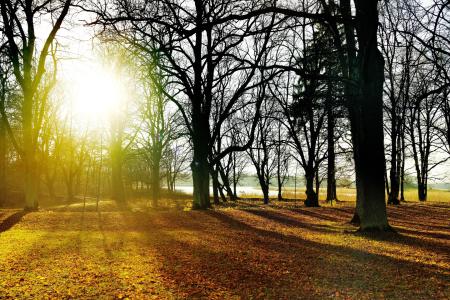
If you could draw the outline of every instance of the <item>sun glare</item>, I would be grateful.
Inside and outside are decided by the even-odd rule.
[[[69,92],[71,93],[70,107],[74,116],[79,122],[99,125],[113,116],[113,114],[120,110],[122,105],[125,105],[126,95],[124,86],[115,71],[97,64],[90,64],[86,63],[81,65],[76,66],[71,75]]]

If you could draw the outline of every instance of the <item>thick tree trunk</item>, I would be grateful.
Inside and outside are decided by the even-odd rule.
[[[264,204],[267,204],[265,205],[269,204],[269,190],[268,186],[264,186],[266,187],[263,187],[263,198]]]
[[[388,200],[388,204],[391,204],[396,205],[400,204],[399,197],[400,188],[400,184],[399,180],[398,175],[395,171],[393,173],[391,170],[390,175],[390,177],[391,187],[389,196]]]
[[[269,185],[265,182],[264,178],[259,177],[259,180],[261,188],[263,195],[263,200],[264,204],[269,204]]]
[[[207,98],[202,90],[203,86],[202,78],[203,74],[202,60],[203,34],[203,30],[197,30],[195,34],[195,39],[193,53],[194,59],[193,68],[194,78],[193,93],[191,101],[192,105],[192,131],[193,159],[191,166],[193,181],[193,209],[206,209],[210,208],[209,178],[210,168],[208,160],[209,152],[211,146],[210,141],[211,140],[210,133],[209,119],[211,98]],[[196,13],[195,20],[197,29],[202,28],[204,19],[203,17],[204,9],[204,3],[200,0],[194,0]]]
[[[25,210],[37,210],[38,206],[38,186],[39,176],[35,154],[35,149],[33,141],[33,122],[32,118],[33,114],[33,97],[27,86],[24,91],[24,98],[22,110],[23,133],[24,155],[25,179],[25,184],[24,188],[25,196]]]
[[[310,207],[319,207],[319,204],[317,194],[314,189],[314,182],[315,174],[314,170],[311,168],[305,172],[306,190],[306,199],[304,202],[305,206]]]
[[[427,183],[421,182],[419,183],[418,184],[418,197],[419,201],[423,202],[427,200]]]
[[[360,230],[390,230],[386,210],[384,172],[385,174],[384,153],[383,105],[384,59],[377,47],[377,37],[378,17],[377,0],[355,0],[357,32],[359,45],[358,60],[358,90],[355,103],[351,108],[352,112],[353,133],[355,169],[358,180],[358,199],[357,211],[360,221]]]
[[[207,157],[207,155],[202,156],[201,151],[194,151],[194,159],[191,165],[193,180],[193,209],[206,209],[210,207],[209,190],[209,167]]]
[[[263,195],[263,200],[264,204],[269,204],[269,183],[264,174],[263,168],[255,163],[255,161],[254,161],[254,165],[256,169],[256,173]]]
[[[356,137],[354,133],[357,132],[355,119],[357,114],[354,106],[356,102],[355,100],[358,93],[356,87],[358,84],[359,73],[356,61],[357,55],[356,50],[355,27],[353,22],[344,22],[345,40],[346,44],[345,47],[342,43],[339,31],[336,25],[335,32],[335,37],[334,39],[336,47],[346,49],[341,51],[340,60],[339,60],[342,72],[344,74],[348,77],[348,79],[354,82],[354,85],[349,82],[344,83],[344,93],[349,114],[350,125],[352,134],[352,141],[354,158],[358,155],[355,143]],[[355,211],[350,223],[360,225],[360,218],[359,214],[361,203],[361,189],[360,178],[356,177],[356,206]],[[348,19],[352,18],[352,6],[350,0],[340,0],[339,5],[341,14]],[[358,163],[356,159],[354,159],[355,165]]]
[[[210,180],[209,176],[210,172],[210,168],[208,160],[208,147],[210,139],[209,132],[209,124],[208,117],[198,112],[198,115],[193,115],[193,130],[194,135],[192,139],[193,147],[193,160],[191,164],[191,167],[193,179],[193,209],[207,209],[211,207],[210,200],[209,188]]]
[[[6,176],[7,156],[6,158],[7,148],[6,131],[0,116],[0,207],[1,207],[7,198],[7,187]]]

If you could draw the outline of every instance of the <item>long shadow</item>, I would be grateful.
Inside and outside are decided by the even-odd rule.
[[[29,213],[29,211],[19,211],[15,213],[14,213],[5,219],[0,223],[0,233],[4,232],[10,229],[15,225],[20,222],[25,215]]]
[[[368,259],[380,266],[390,266],[394,273],[396,266],[406,270],[410,267],[439,277],[439,282],[445,282],[442,273],[425,264],[407,262],[380,254],[374,254],[341,246],[324,244],[273,231],[256,228],[226,213],[218,211],[207,211],[205,212],[192,212],[182,213],[178,215],[182,220],[174,225],[175,229],[190,229],[200,231],[195,235],[204,237],[209,240],[217,237],[224,242],[223,249],[211,249],[202,243],[188,243],[166,234],[167,229],[166,225],[171,223],[174,214],[164,214],[160,215],[164,222],[152,218],[156,214],[140,213],[122,213],[126,218],[125,223],[131,222],[126,229],[142,232],[149,237],[147,246],[158,249],[159,257],[164,267],[164,274],[185,291],[198,287],[213,280],[217,286],[248,298],[255,285],[250,282],[258,283],[258,279],[263,280],[258,284],[268,287],[276,287],[281,286],[286,289],[292,285],[291,289],[295,289],[294,283],[288,282],[290,278],[274,274],[265,274],[263,268],[255,268],[246,263],[246,257],[239,253],[231,254],[226,243],[246,247],[246,238],[255,237],[253,245],[263,250],[268,249],[284,255],[277,256],[282,262],[293,260],[290,264],[297,267],[292,272],[301,273],[300,267],[307,261],[317,257],[318,262],[321,256],[338,255],[348,260],[349,266],[355,263],[363,268]],[[109,223],[109,213],[96,221],[102,223],[100,230],[109,229],[107,225],[103,226],[103,222]],[[207,285],[206,292],[194,295],[196,297],[207,296],[215,291],[214,287]],[[306,275],[321,276],[320,267],[320,261],[317,266]],[[323,261],[333,267],[342,267],[339,261]],[[368,286],[372,283],[370,278],[356,277],[364,282],[363,286]],[[343,281],[342,285],[357,289],[350,281]],[[313,251],[314,257],[305,257],[300,254]],[[219,220],[219,226],[211,226],[211,220]],[[221,225],[232,230],[215,231]],[[249,233],[242,236],[235,231],[243,231]],[[186,264],[193,266],[187,269],[182,267]],[[110,280],[116,280],[113,271]],[[193,261],[183,259],[182,257],[193,259]],[[377,271],[369,270],[373,275]],[[266,261],[264,256],[260,262]],[[103,263],[111,263],[108,259]],[[174,246],[168,247],[161,244]],[[179,252],[184,255],[179,257]],[[174,252],[170,249],[179,250]],[[306,293],[303,297],[308,298]]]
[[[418,232],[411,231],[411,232],[402,228],[398,229],[396,228],[397,232],[373,232],[363,233],[359,232],[353,233],[358,236],[362,236],[368,239],[373,240],[392,243],[402,245],[418,248],[427,251],[432,251],[439,254],[444,256],[448,256],[448,246],[443,243],[434,240],[422,239],[418,236],[412,236],[401,234],[404,233],[410,233],[417,234]],[[419,235],[426,237],[433,237],[433,235],[428,233],[422,233]],[[442,240],[442,237],[438,239]],[[448,238],[445,240],[449,241]]]
[[[397,223],[398,225],[405,226],[413,227],[428,230],[450,230],[450,226],[440,225],[422,224],[418,223],[422,221],[418,220],[412,221],[408,221],[403,219],[398,219],[392,216],[388,216],[389,221],[393,223]]]
[[[449,211],[450,206],[446,207],[427,207],[420,205],[406,205],[404,206],[394,207],[390,206],[388,210],[389,215],[392,215],[397,217],[410,219],[413,218],[420,218],[432,216],[432,217],[429,221],[437,222],[439,224],[442,222],[446,222],[450,216]]]
[[[257,282],[259,286],[275,287],[280,286],[283,282],[281,278],[274,276],[265,272],[261,268],[253,267],[243,259],[239,259],[239,254],[232,254],[224,249],[220,251],[213,251],[208,247],[201,244],[191,243],[177,239],[161,230],[147,233],[147,238],[146,242],[150,247],[154,247],[159,254],[158,258],[162,260],[162,267],[159,271],[163,274],[163,277],[168,278],[176,285],[166,287],[183,292],[194,293],[186,296],[187,298],[200,299],[206,299],[219,288],[221,290],[225,290],[231,293],[240,295],[245,299],[250,299],[255,287],[253,283]],[[173,250],[173,252],[167,252],[168,248]],[[214,281],[214,286],[209,283]],[[233,277],[233,281],[228,279]]]
[[[430,232],[424,232],[404,229],[402,228],[396,233],[370,233],[368,234],[354,233],[363,236],[369,239],[416,247],[426,250],[432,249],[436,252],[444,254],[447,252],[446,246],[439,242],[432,240],[425,240],[420,238],[420,236],[442,239],[449,241],[449,236],[447,235]],[[255,214],[280,223],[292,226],[296,226],[311,230],[328,233],[332,231],[331,229],[326,230],[327,226],[300,222],[272,212],[272,213],[265,211],[247,211]],[[333,221],[337,223],[339,219],[325,217],[319,213],[306,210],[295,210],[295,212],[302,213],[309,216],[329,221]],[[407,236],[401,233],[419,234],[416,236]]]
[[[308,230],[313,231],[324,233],[329,233],[333,231],[327,226],[323,225],[319,225],[302,222],[296,219],[283,215],[274,212],[262,210],[244,210],[247,212],[255,215],[284,225],[296,227],[304,228]]]
[[[342,221],[342,219],[337,216],[330,216],[327,214],[320,213],[316,211],[312,211],[311,209],[307,209],[301,208],[299,209],[291,209],[291,211],[301,214],[309,216],[315,218],[322,219],[322,220],[335,222]]]
[[[400,208],[392,208],[388,209],[388,216],[389,220],[402,226],[408,226],[414,228],[418,228],[432,230],[446,230],[450,229],[448,219],[450,218],[450,214],[444,211],[439,211],[435,212],[424,210],[420,208],[414,207],[409,207],[405,206]]]
[[[408,229],[406,228],[398,228],[397,226],[396,230],[401,233],[403,233],[421,236],[434,238],[435,239],[440,239],[450,241],[450,231],[449,233],[435,232],[425,231]]]
[[[300,245],[302,247],[309,246],[316,249],[327,250],[331,253],[336,253],[351,258],[365,257],[367,258],[388,260],[392,263],[400,264],[404,266],[408,266],[414,268],[418,268],[436,275],[442,276],[442,274],[431,266],[423,263],[417,262],[414,263],[403,260],[397,259],[381,254],[374,254],[359,250],[345,247],[319,243],[301,238],[297,236],[281,234],[277,232],[253,227],[241,221],[231,217],[223,213],[215,211],[208,211],[207,213],[211,216],[227,224],[236,229],[251,231],[260,236],[272,238],[279,241],[287,241],[291,242],[291,246]],[[417,242],[424,244],[424,241],[419,239],[401,235],[389,233],[390,234],[374,235],[364,235],[366,238],[397,243],[420,248],[422,247]],[[434,243],[427,248],[423,247],[426,249],[436,251],[436,246]],[[443,245],[439,245],[438,247],[444,254],[446,250]],[[267,246],[274,243],[269,243],[265,246]],[[447,273],[450,269],[446,268]],[[331,231],[327,231],[328,233],[332,233]]]

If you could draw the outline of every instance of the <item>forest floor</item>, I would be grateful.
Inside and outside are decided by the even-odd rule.
[[[247,200],[206,211],[160,210],[154,211],[118,211],[111,202],[102,202],[100,213],[90,210],[82,214],[76,206],[63,209],[48,209],[26,214],[16,210],[0,210],[0,299],[18,298],[59,299],[177,299],[190,298],[237,299],[450,299],[450,203],[410,203],[388,208],[390,222],[398,233],[372,234],[360,234],[348,222],[352,215],[354,203],[341,203],[332,207],[306,208],[299,203],[274,201],[271,205],[265,207],[257,202]]]

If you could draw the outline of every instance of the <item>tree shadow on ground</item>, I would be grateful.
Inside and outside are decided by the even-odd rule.
[[[29,213],[29,211],[27,211],[21,210],[23,211],[19,211],[12,214],[3,220],[0,224],[0,233],[4,232],[10,229],[15,225],[21,221],[23,217]]]
[[[300,208],[296,209],[291,209],[291,211],[301,214],[309,216],[313,218],[334,222],[342,221],[342,218],[334,213],[332,214],[326,213],[328,212],[323,209],[320,211],[323,213],[319,213],[316,208],[311,209]]]
[[[339,227],[341,225],[337,222],[343,219],[329,217],[326,215],[306,210],[294,210],[298,213],[295,217],[283,214],[282,211],[252,210],[246,210],[246,212],[271,220],[286,226],[291,226],[306,229],[312,231],[324,233],[329,233],[339,231],[343,233],[347,233],[373,240],[388,242],[427,250],[433,249],[437,253],[444,255],[448,252],[448,248],[449,236],[441,233],[417,231],[400,228],[396,228],[397,232],[374,232],[364,233],[357,231],[345,231]],[[302,217],[304,215],[309,216],[319,220],[332,221],[335,225],[326,225],[300,220],[296,217]]]
[[[317,242],[301,238],[297,236],[281,234],[275,231],[257,228],[230,216],[226,213],[214,211],[209,211],[208,214],[236,229],[251,231],[257,235],[269,237],[283,241],[291,241],[295,244],[309,245],[318,249],[327,250],[345,255],[351,257],[369,256],[382,258],[381,259],[410,266],[414,268],[419,268],[433,273],[436,271],[430,265],[419,262],[412,263],[405,260],[393,258],[380,253],[380,254],[369,253],[364,251],[351,248]],[[356,232],[350,234],[363,237],[369,240],[374,240],[394,243],[426,250],[440,254],[444,256],[448,256],[448,245],[443,244],[417,238],[397,233],[390,232],[382,233],[364,233]],[[330,228],[314,228],[315,231],[319,231],[330,234],[340,234]],[[280,218],[271,218],[271,220],[279,222]],[[261,214],[257,214],[261,216],[267,216],[267,213]],[[445,268],[446,272],[450,272],[450,268]]]
[[[393,297],[417,295],[413,288],[414,282],[403,284],[401,288],[396,288],[402,280],[393,274],[414,274],[415,278],[425,284],[427,278],[433,278],[438,282],[445,282],[448,269],[438,268],[424,262],[414,262],[390,256],[382,252],[375,253],[340,245],[331,244],[259,227],[226,212],[211,210],[195,214],[198,219],[202,215],[202,222],[196,223],[195,232],[190,233],[197,239],[191,240],[178,227],[174,232],[180,233],[178,237],[167,234],[164,227],[160,227],[160,222],[150,225],[154,221],[149,220],[149,245],[156,248],[164,268],[164,275],[183,290],[200,288],[200,297],[208,297],[218,288],[247,298],[257,295],[250,292],[263,286],[269,294],[274,292],[279,299],[290,299],[294,294],[298,298],[315,296],[321,297],[330,296],[326,292],[326,287],[332,286],[341,290],[349,289],[362,297],[372,285],[376,291],[375,281],[382,281],[392,289]],[[272,221],[277,222],[281,219],[266,211],[262,213],[248,210],[243,213],[267,217]],[[326,229],[319,229],[330,234],[340,234]],[[271,264],[276,271],[263,267]],[[426,298],[425,290],[418,296]],[[163,243],[154,242],[161,238],[165,239]],[[288,224],[302,226],[289,220]],[[314,290],[306,290],[305,286],[312,287]],[[313,288],[322,289],[318,291]]]
[[[244,210],[247,212],[260,217],[283,224],[283,225],[302,228],[312,231],[324,233],[329,233],[333,231],[332,227],[326,225],[314,224],[303,222],[297,219],[281,214],[277,212],[264,210]]]
[[[447,238],[443,238],[441,237],[436,240],[432,233],[408,230],[401,228],[394,228],[395,232],[358,232],[352,233],[356,236],[361,236],[367,239],[383,242],[387,242],[401,245],[416,248],[421,249],[425,251],[431,251],[441,255],[448,256],[448,249],[450,240]],[[414,234],[412,235],[404,235],[406,234]]]
[[[429,238],[445,240],[450,242],[450,231],[444,232],[438,232],[424,231],[413,229],[402,228],[396,227],[397,232],[402,233],[420,236],[429,237]]]

